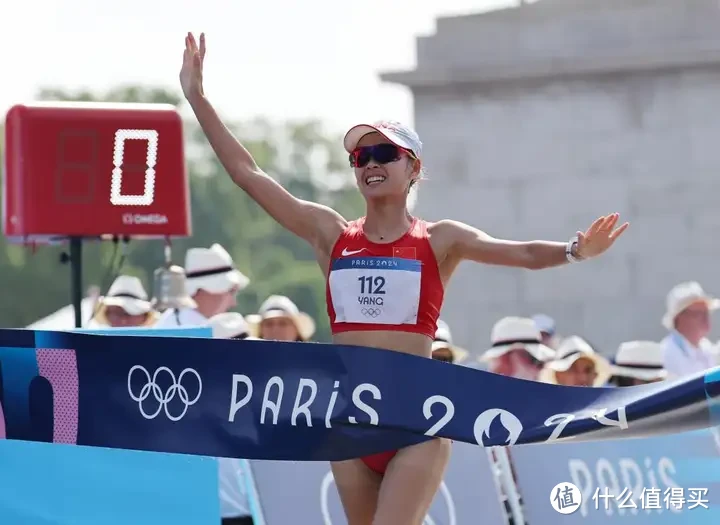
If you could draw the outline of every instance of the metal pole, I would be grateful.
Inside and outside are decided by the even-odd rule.
[[[72,304],[74,308],[75,327],[78,328],[82,327],[82,237],[70,237],[70,250],[69,257],[71,276],[71,290]]]
[[[505,494],[508,500],[513,520],[513,525],[525,525],[525,521],[519,495],[513,476],[511,464],[505,447],[491,447],[497,459],[497,464],[500,470],[500,480],[505,490]]]

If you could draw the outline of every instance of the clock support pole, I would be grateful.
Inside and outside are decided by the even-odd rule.
[[[74,310],[75,327],[78,328],[82,327],[82,237],[70,237],[69,258],[71,277],[71,291],[72,303]]]

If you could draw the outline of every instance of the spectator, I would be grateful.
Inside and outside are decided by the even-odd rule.
[[[556,324],[554,319],[547,315],[543,314],[538,314],[531,317],[540,332],[542,343],[548,347],[556,350],[557,345]]]
[[[153,310],[146,291],[140,279],[133,276],[119,275],[112,284],[106,296],[98,297],[94,318],[98,324],[113,327],[135,327],[148,326],[154,324],[158,317],[158,313]]]
[[[612,386],[625,387],[646,384],[663,380],[667,377],[667,372],[663,366],[663,349],[660,343],[651,341],[629,341],[621,344],[616,354],[612,367],[612,376],[609,381]]]
[[[553,357],[555,351],[541,343],[541,334],[532,319],[516,317],[505,317],[497,322],[493,327],[491,334],[491,347],[479,359],[488,363],[488,370],[494,373],[522,379],[536,380],[544,362]]]
[[[711,329],[710,312],[720,306],[719,300],[706,294],[698,282],[685,282],[677,285],[668,293],[666,301],[666,312],[662,319],[662,324],[670,333],[662,341],[664,365],[669,377],[682,377],[703,371],[717,365],[712,345],[706,338]]]
[[[468,354],[467,350],[453,344],[451,332],[448,325],[445,321],[439,319],[437,322],[437,328],[432,346],[432,358],[439,361],[448,362],[452,364],[458,364],[465,360]]]
[[[309,341],[315,331],[315,323],[311,316],[299,310],[296,304],[286,296],[272,295],[265,300],[260,307],[258,314],[252,314],[245,317],[250,327],[251,334],[262,339],[281,341]]]
[[[249,327],[243,316],[239,313],[235,312],[224,312],[211,317],[208,322],[212,329],[214,338],[235,339],[251,339],[250,334]]]
[[[236,306],[236,294],[249,284],[249,279],[234,267],[234,263],[231,257],[223,247],[216,243],[209,248],[192,248],[188,250],[185,258],[186,288],[187,293],[196,304],[196,308],[167,309],[161,316],[156,325],[157,328],[181,326],[202,326],[207,324],[209,318],[220,313],[226,312]]]
[[[603,357],[594,351],[592,347],[583,339],[577,336],[572,336],[565,339],[560,345],[554,358],[546,363],[539,375],[539,380],[548,383],[569,386],[582,386],[587,387],[605,385],[611,375],[610,363]]]

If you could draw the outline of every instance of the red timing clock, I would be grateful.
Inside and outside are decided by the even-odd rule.
[[[96,237],[114,235],[146,238],[191,235],[189,187],[184,158],[182,121],[175,107],[163,104],[108,104],[51,102],[16,105],[7,112],[5,130],[5,171],[3,179],[3,231],[14,242],[40,241],[61,237]]]

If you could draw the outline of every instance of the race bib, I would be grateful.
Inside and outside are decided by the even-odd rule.
[[[421,279],[421,264],[419,260],[388,257],[353,257],[334,259],[330,268],[329,283],[336,323],[365,323],[394,325],[403,324],[416,324],[420,299]]]

